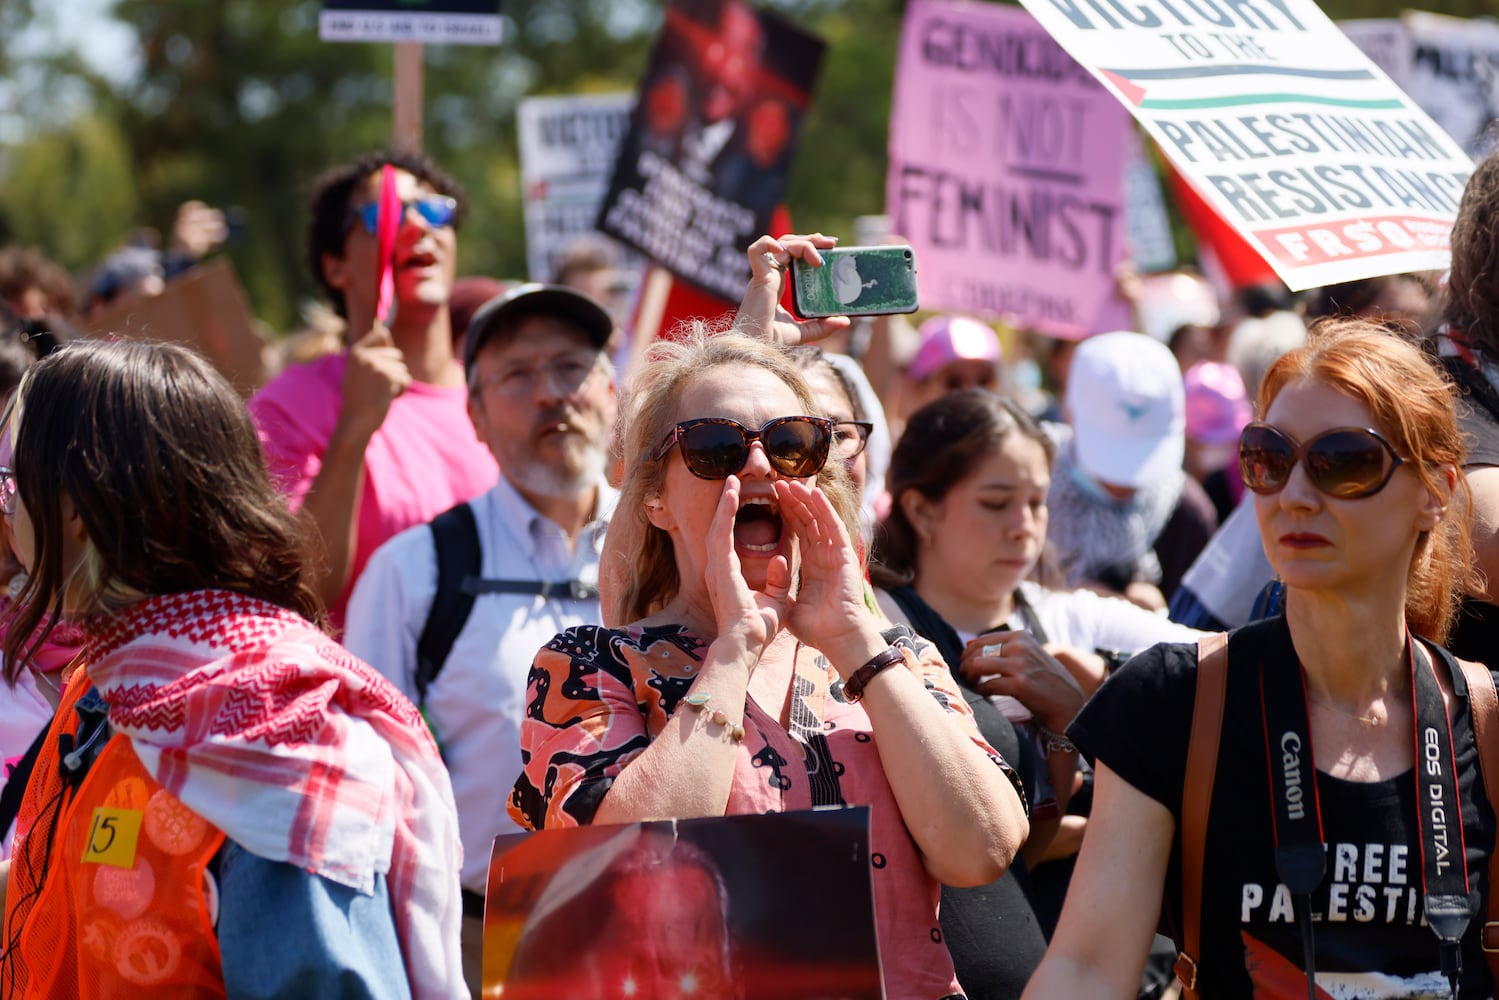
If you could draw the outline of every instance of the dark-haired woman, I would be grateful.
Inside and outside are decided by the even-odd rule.
[[[1499,156],[1491,156],[1480,163],[1468,181],[1451,234],[1451,268],[1442,298],[1442,325],[1432,338],[1432,346],[1460,391],[1457,415],[1469,449],[1464,469],[1473,500],[1475,557],[1485,584],[1466,596],[1447,645],[1456,655],[1499,667],[1499,267],[1499,228],[1493,223],[1499,207]]]
[[[872,573],[880,603],[893,620],[907,622],[938,645],[954,674],[970,692],[978,723],[1020,729],[1019,752],[1036,765],[1026,777],[1051,807],[1034,818],[1024,857],[1034,865],[1050,848],[1063,857],[1075,852],[1082,819],[1069,820],[1064,837],[1053,846],[1078,759],[1061,735],[1103,675],[1105,664],[1098,650],[1132,652],[1166,639],[1190,639],[1198,634],[1125,601],[1086,591],[1056,591],[1033,582],[1047,532],[1046,502],[1054,445],[1033,417],[1011,401],[986,390],[963,390],[940,398],[913,414],[893,455],[890,473],[891,509],[878,534]],[[1016,996],[1044,949],[1043,931],[1006,885],[995,885],[982,907],[971,893],[944,893],[944,927],[952,913],[964,916],[946,931],[966,988],[975,996]],[[1003,753],[1017,737],[996,744]]]
[[[1196,996],[1491,997],[1494,989],[1482,945],[1495,824],[1480,772],[1469,680],[1493,696],[1492,675],[1475,665],[1468,674],[1441,648],[1463,589],[1473,583],[1462,442],[1450,387],[1419,349],[1366,320],[1346,320],[1317,328],[1310,343],[1275,361],[1259,387],[1258,414],[1241,436],[1239,458],[1267,556],[1286,586],[1285,613],[1229,633],[1224,663],[1190,645],[1157,645],[1114,672],[1079,715],[1068,734],[1096,760],[1095,798],[1088,831],[1057,932],[1028,997],[1132,997],[1162,897],[1185,958],[1177,964]],[[1221,720],[1193,716],[1203,677],[1222,677]],[[1199,724],[1218,733],[1216,756],[1190,735]],[[1189,776],[1211,771],[1211,791],[1188,792]],[[1183,883],[1201,888],[1186,900]]]
[[[200,357],[177,346],[122,342],[73,345],[36,364],[23,383],[3,428],[14,440],[13,466],[0,470],[0,500],[28,578],[4,638],[5,670],[12,676],[62,614],[86,628],[85,670],[93,688],[53,724],[64,738],[55,768],[39,768],[21,816],[7,892],[0,990],[7,997],[114,996],[269,996],[450,997],[461,990],[456,818],[446,773],[414,707],[317,628],[323,609],[306,580],[295,523],[267,479],[254,429],[239,397]]]

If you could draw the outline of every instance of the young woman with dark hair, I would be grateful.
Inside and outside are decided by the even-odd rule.
[[[460,990],[456,816],[446,773],[416,710],[376,673],[349,655],[321,630],[322,606],[308,584],[296,524],[267,479],[253,426],[238,395],[199,356],[173,345],[89,342],[70,346],[35,365],[23,382],[3,427],[15,443],[12,464],[0,471],[0,500],[28,578],[4,637],[5,670],[12,678],[63,614],[82,625],[89,639],[53,733],[50,766],[39,766],[22,810],[7,888],[0,991],[9,997],[152,995],[309,995],[450,997]]]
[[[1105,654],[1113,659],[1168,638],[1185,639],[1196,635],[1130,603],[1091,592],[1053,590],[1038,582],[1047,525],[1046,501],[1055,446],[1032,416],[1008,399],[982,389],[968,389],[943,396],[913,414],[893,455],[888,481],[892,508],[877,532],[871,575],[880,605],[893,620],[907,622],[937,646],[962,686],[980,727],[1000,751],[1019,760],[1033,803],[1032,829],[1016,871],[1027,880],[1026,865],[1075,853],[1084,818],[1062,817],[1078,766],[1077,755],[1060,735],[1106,671]],[[1032,894],[1036,907],[1002,881],[982,890],[944,890],[942,925],[969,997],[1015,997],[1039,961],[1062,892]]]

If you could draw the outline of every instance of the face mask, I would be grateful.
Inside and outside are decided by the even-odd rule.
[[[1085,498],[1095,503],[1122,507],[1127,505],[1127,501],[1120,501],[1109,494],[1100,483],[1087,474],[1081,467],[1074,462],[1069,468],[1069,478],[1073,484]]]

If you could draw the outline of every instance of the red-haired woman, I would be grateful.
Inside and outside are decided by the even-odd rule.
[[[1486,862],[1494,843],[1494,818],[1482,784],[1464,674],[1442,648],[1460,595],[1472,584],[1469,516],[1453,390],[1419,350],[1362,319],[1321,326],[1309,344],[1278,359],[1260,385],[1257,421],[1240,438],[1240,464],[1270,561],[1286,585],[1286,614],[1235,630],[1228,638],[1224,705],[1201,864],[1200,946],[1193,955],[1197,996],[1488,997],[1494,991],[1481,946]],[[1199,653],[1192,645],[1158,645],[1111,675],[1068,732],[1097,763],[1093,813],[1058,930],[1026,996],[1133,997],[1164,889],[1169,924],[1183,930],[1183,808]]]

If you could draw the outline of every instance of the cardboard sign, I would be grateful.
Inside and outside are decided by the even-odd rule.
[[[89,323],[92,336],[181,343],[201,353],[247,398],[267,380],[264,353],[267,345],[254,325],[244,292],[229,259],[221,256],[210,259],[171,281],[159,296],[117,304]]]
[[[597,232],[594,227],[612,174],[620,143],[629,130],[634,94],[591,94],[525,98],[517,106],[521,175],[524,194],[528,271],[531,281],[555,282],[558,262],[575,238]],[[633,289],[643,269],[643,261],[620,247],[621,270],[628,273]]]
[[[1473,163],[1451,139],[1308,0],[1194,0],[1189,4],[1176,0],[1022,0],[1049,32],[1124,103],[1188,180],[1249,241],[1293,290],[1384,274],[1447,267],[1451,223]]]
[[[784,192],[788,170],[824,47],[819,39],[768,11],[753,10],[744,0],[675,0],[666,10],[663,28],[639,90],[639,98],[596,227],[631,246],[679,277],[729,301],[739,301],[750,276],[744,249],[768,228],[771,214]]]
[[[501,39],[500,0],[325,0],[319,21],[319,35],[322,40],[336,42],[403,42],[459,44],[498,45]]]
[[[1116,268],[1125,253],[1123,171],[1130,120],[1110,96],[1021,9],[991,4],[914,0],[907,7],[892,108],[887,205],[894,231],[910,241],[922,266],[919,274],[922,306],[999,317],[1018,325],[1068,336],[1090,331],[1114,285]]]
[[[515,1000],[618,996],[700,996],[746,1000],[878,1000],[883,996],[873,913],[867,807],[574,828],[495,838],[484,915],[483,994]]]

